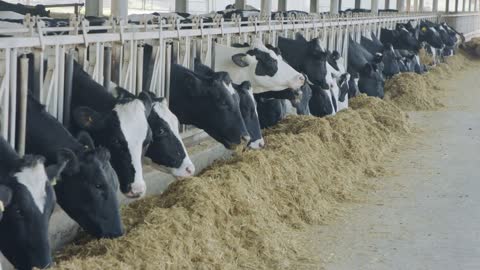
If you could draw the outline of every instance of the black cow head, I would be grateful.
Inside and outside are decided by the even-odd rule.
[[[206,76],[198,74],[178,65],[173,65],[171,76],[171,87],[170,108],[179,119],[181,123],[194,125],[204,130],[211,136],[227,148],[231,148],[245,140],[249,143],[250,139],[247,131],[240,111],[239,96],[233,88],[228,73],[222,72],[217,72],[212,76]]]
[[[340,102],[344,102],[347,94],[349,93],[349,88],[350,74],[346,73],[343,73],[338,80],[339,92],[339,100]]]
[[[52,259],[50,245],[48,235],[49,221],[55,205],[55,195],[52,187],[51,182],[58,178],[67,161],[63,155],[59,154],[58,163],[46,168],[44,166],[44,158],[37,156],[27,155],[20,159],[14,161],[14,164],[10,171],[10,175],[5,178],[0,179],[0,196],[4,197],[6,195],[11,198],[5,200],[3,217],[0,223],[0,250],[11,263],[18,269],[46,268],[52,263]]]
[[[323,89],[328,89],[328,86],[325,80],[325,76],[327,75],[327,69],[326,65],[328,53],[321,47],[320,39],[316,38],[309,41],[306,41],[300,33],[296,33],[296,41],[301,41],[306,43],[306,56],[301,66],[302,71],[306,76],[310,82],[310,83],[320,85]]]
[[[423,23],[422,22],[417,30],[418,40],[421,42],[425,42],[429,44],[433,47],[438,49],[443,48],[444,44],[441,37],[439,32],[434,28],[436,27]]]
[[[234,89],[236,90],[239,96],[240,100],[240,110],[247,129],[250,136],[250,142],[248,143],[248,147],[254,149],[262,149],[265,145],[260,126],[258,114],[256,104],[250,82],[246,81],[239,85],[233,84]]]
[[[312,98],[312,90],[309,84],[305,83],[300,89],[301,93],[300,100],[297,102],[292,102],[293,107],[296,108],[296,111],[298,115],[310,115],[309,103],[311,98]]]
[[[376,66],[373,64],[366,64],[359,72],[360,77],[358,83],[358,85],[360,92],[365,93],[369,96],[373,96],[383,98],[384,96],[384,81]]]
[[[312,85],[311,87],[312,93],[312,97],[309,103],[309,109],[311,114],[318,117],[322,117],[333,114],[335,111],[332,100],[332,96],[330,90],[326,90],[317,85]]]
[[[142,159],[143,149],[149,145],[151,138],[151,131],[147,119],[151,111],[152,102],[146,93],[142,93],[137,97],[122,88],[117,88],[117,102],[113,110],[106,112],[97,112],[88,107],[79,107],[74,110],[73,115],[76,124],[81,128],[88,131],[92,136],[97,144],[104,146],[111,152],[111,163],[118,176],[120,184],[120,189],[127,197],[136,198],[144,195],[146,191],[146,185],[143,178],[142,165]]]
[[[179,130],[179,122],[176,116],[169,109],[167,100],[161,97],[157,97],[154,93],[148,92],[144,92],[149,95],[152,101],[152,111],[148,118],[148,122],[152,131],[152,137],[153,139],[145,155],[148,157],[161,168],[164,172],[169,173],[176,177],[189,177],[194,175],[195,167],[190,158],[182,140]]]
[[[254,97],[256,98],[258,115],[259,117],[260,126],[262,129],[271,127],[275,125],[285,117],[286,111],[285,100],[277,99],[269,99]]]
[[[94,144],[90,136],[85,132],[81,132],[77,138],[82,147],[74,152],[70,151],[66,152],[70,157],[70,161],[65,168],[62,174],[62,180],[57,182],[55,189],[58,201],[64,211],[83,228],[86,232],[95,237],[100,238],[113,238],[123,236],[123,228],[120,215],[119,206],[116,194],[118,177],[110,165],[110,152],[105,148],[101,147],[95,148]]]

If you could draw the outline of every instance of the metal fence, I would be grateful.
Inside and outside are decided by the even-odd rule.
[[[248,42],[254,37],[260,37],[267,43],[276,45],[278,36],[293,37],[296,32],[302,32],[307,39],[321,38],[325,49],[339,51],[347,65],[348,38],[350,34],[357,41],[361,36],[371,32],[379,34],[381,28],[392,28],[399,22],[426,20],[437,21],[440,17],[434,13],[392,13],[392,14],[352,16],[309,16],[298,18],[251,18],[246,22],[237,17],[228,22],[219,17],[207,24],[199,17],[193,19],[192,23],[182,23],[174,17],[159,21],[155,24],[142,23],[137,25],[127,24],[123,21],[108,20],[103,26],[89,26],[88,21],[72,17],[68,27],[49,28],[36,18],[27,16],[22,27],[14,29],[0,29],[0,35],[14,35],[0,38],[0,133],[22,154],[24,145],[26,92],[29,88],[45,104],[48,111],[64,123],[68,123],[69,115],[69,100],[71,88],[71,69],[73,58],[77,59],[87,72],[98,82],[109,88],[110,80],[133,93],[138,93],[145,88],[157,94],[168,98],[170,68],[172,60],[187,67],[192,67],[194,58],[199,56],[206,65],[211,65],[214,58],[213,46],[215,42],[229,45],[236,42]],[[478,14],[471,14],[441,17],[461,32],[474,32],[480,29]],[[144,44],[150,44],[153,49],[151,61],[153,65],[153,75],[151,81],[143,81]],[[27,53],[33,56],[34,61],[33,84],[28,86],[28,62],[31,57],[26,57]],[[189,136],[196,132],[183,127],[184,136]]]

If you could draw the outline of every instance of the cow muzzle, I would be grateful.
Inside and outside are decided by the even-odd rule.
[[[303,86],[306,80],[305,76],[301,74],[298,74],[294,79],[290,85],[289,84],[289,88],[296,90]]]

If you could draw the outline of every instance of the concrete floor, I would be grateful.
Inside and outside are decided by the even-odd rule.
[[[418,270],[422,269],[469,270],[480,269],[480,69],[467,71],[445,84],[449,89],[448,97],[443,102],[448,106],[440,111],[415,113],[411,115],[412,120],[422,129],[421,135],[406,144],[398,157],[386,167],[393,175],[377,179],[381,187],[363,203],[352,205],[345,216],[334,224],[315,229],[315,244],[327,270],[381,269]]]

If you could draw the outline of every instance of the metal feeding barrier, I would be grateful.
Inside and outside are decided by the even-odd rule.
[[[81,17],[71,16],[69,27],[47,27],[39,18],[26,16],[23,24],[14,29],[0,29],[0,61],[0,134],[5,138],[22,154],[24,153],[25,135],[27,91],[31,91],[46,107],[47,111],[68,126],[70,117],[70,105],[72,84],[73,62],[75,58],[92,77],[96,81],[110,90],[111,81],[135,94],[147,89],[159,96],[169,97],[169,81],[171,66],[173,62],[192,68],[195,57],[199,57],[206,65],[211,66],[215,57],[213,49],[214,43],[230,44],[248,42],[255,37],[260,37],[266,43],[276,45],[278,36],[293,38],[296,32],[300,32],[308,39],[319,38],[324,48],[331,51],[336,49],[343,57],[346,68],[348,60],[348,41],[350,36],[359,42],[361,36],[369,36],[372,32],[379,35],[381,28],[393,29],[396,23],[404,23],[410,20],[444,20],[461,31],[478,32],[480,28],[480,19],[478,14],[440,16],[433,13],[387,13],[379,15],[319,15],[280,17],[251,17],[246,21],[236,16],[229,21],[217,16],[210,22],[206,22],[200,17],[194,17],[190,23],[183,23],[176,17],[160,18],[154,23],[148,21],[147,15],[139,24],[128,24],[122,20],[118,21],[110,18],[101,26],[90,26],[87,20]],[[183,126],[181,130],[186,137],[197,134],[198,130]],[[151,80],[145,81],[143,67],[152,68]],[[147,44],[151,50],[151,57],[144,62],[144,51]],[[34,62],[33,69],[28,66],[30,61]]]

